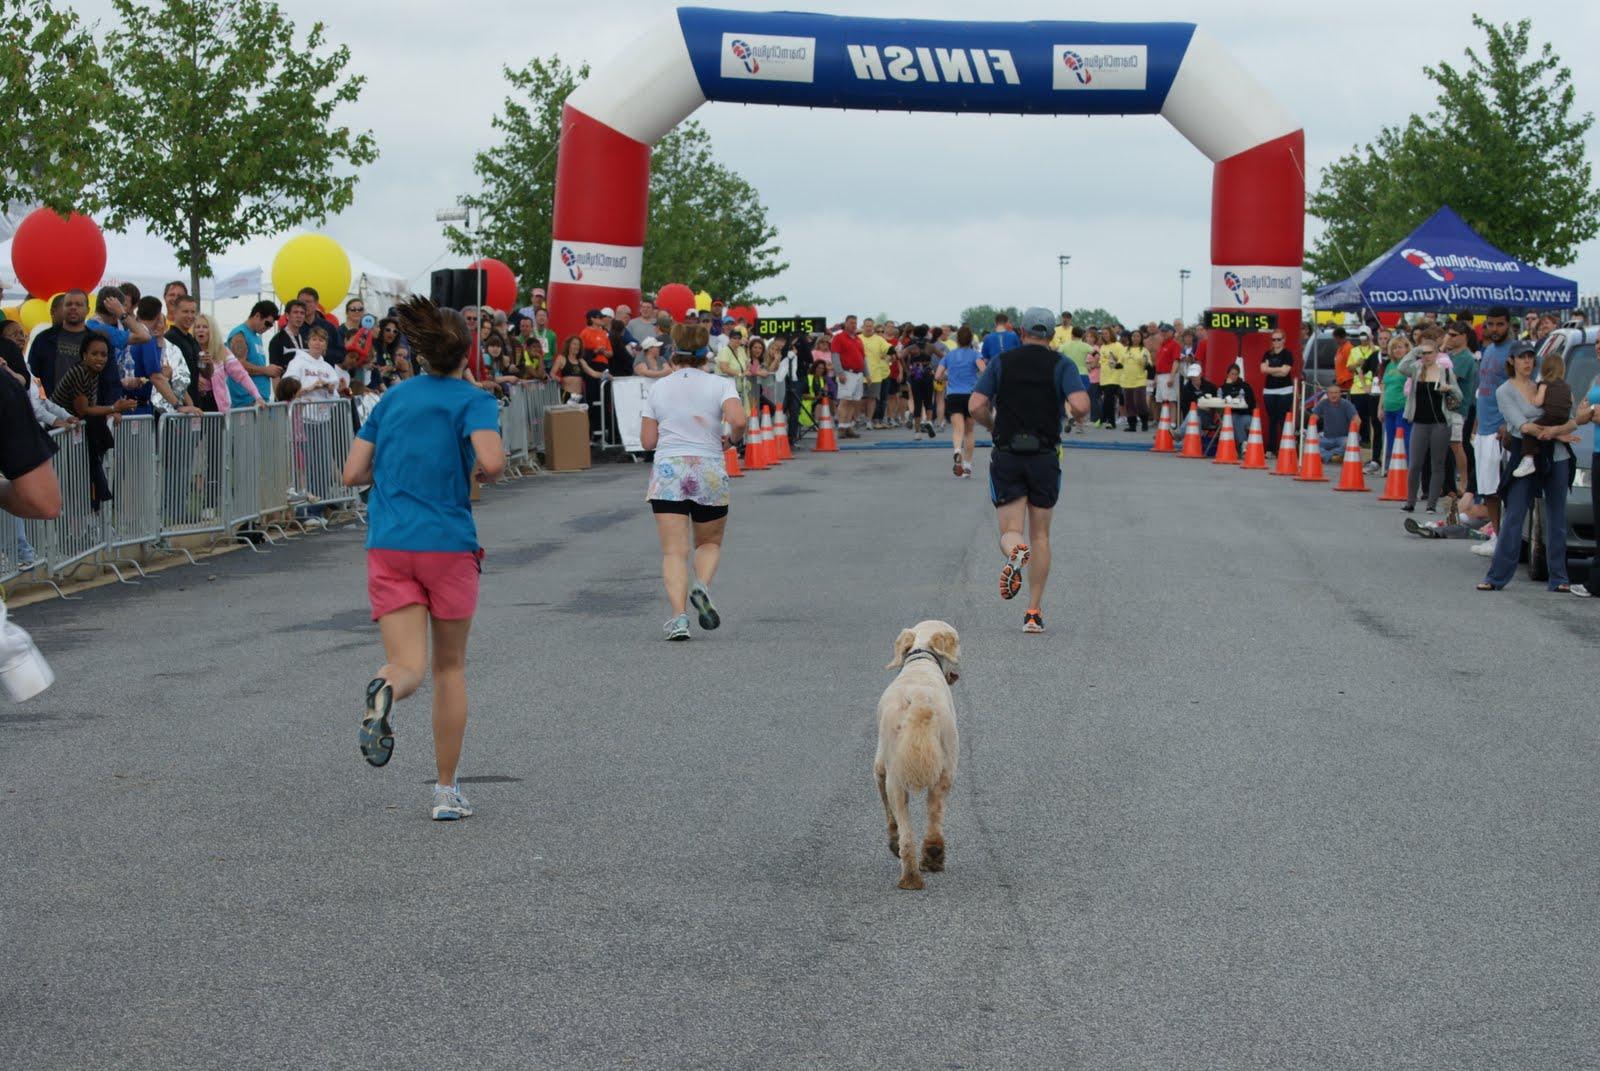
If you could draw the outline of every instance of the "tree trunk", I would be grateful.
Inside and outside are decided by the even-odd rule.
[[[198,305],[200,298],[200,289],[201,269],[203,264],[199,233],[200,223],[198,216],[191,216],[189,220],[189,246],[188,250],[190,263],[190,294],[194,296]]]

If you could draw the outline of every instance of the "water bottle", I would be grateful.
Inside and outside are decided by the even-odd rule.
[[[136,377],[136,366],[129,347],[125,347],[122,352],[119,363],[121,379],[125,381]]]

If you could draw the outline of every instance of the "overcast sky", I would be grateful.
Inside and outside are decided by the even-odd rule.
[[[947,321],[969,304],[1057,304],[1059,253],[1073,257],[1066,276],[1068,306],[1104,306],[1125,319],[1170,316],[1179,308],[1179,268],[1191,268],[1187,312],[1203,303],[1209,256],[1211,164],[1159,117],[1066,118],[846,113],[710,104],[697,114],[721,147],[722,158],[760,190],[792,268],[763,289],[788,296],[782,311],[838,317],[848,311]],[[448,4],[434,0],[279,1],[297,23],[327,19],[330,39],[350,43],[354,69],[369,79],[362,100],[340,119],[374,131],[383,156],[363,174],[353,206],[322,229],[423,288],[430,267],[450,264],[433,212],[473,188],[472,155],[492,141],[490,121],[506,95],[499,67],[554,52],[570,64],[607,62],[654,18],[678,5],[644,0],[480,0]],[[1497,22],[1531,16],[1536,39],[1554,39],[1577,74],[1578,107],[1600,113],[1600,86],[1578,48],[1600,30],[1600,5],[1530,0],[1469,4],[1350,0],[1313,15],[1306,5],[1224,5],[1130,0],[1096,9],[1074,6],[1069,15],[1118,21],[1199,20],[1305,125],[1312,186],[1322,165],[1434,100],[1420,67],[1436,58],[1460,62],[1463,49],[1480,41],[1469,20],[1474,8]],[[1059,2],[1011,0],[976,6],[947,0],[728,2],[716,6],[757,10],[797,8],[842,14],[1016,20],[1070,17]],[[1591,241],[1567,273],[1590,293],[1600,275],[1600,242]],[[74,5],[86,18],[108,18],[110,0],[85,0]],[[902,164],[906,153],[929,161],[910,181]]]

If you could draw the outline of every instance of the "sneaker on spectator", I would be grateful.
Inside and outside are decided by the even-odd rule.
[[[1585,584],[1575,583],[1570,585],[1569,589],[1571,594],[1577,597],[1584,598],[1591,598],[1592,594]]]
[[[1378,463],[1374,461],[1368,461],[1364,467],[1364,473],[1371,474],[1377,473],[1380,467]]]
[[[1492,557],[1495,552],[1497,544],[1497,538],[1491,537],[1481,542],[1476,544],[1471,548],[1471,552],[1479,556],[1488,557]]]

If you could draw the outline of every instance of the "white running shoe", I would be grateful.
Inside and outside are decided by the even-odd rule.
[[[1511,475],[1515,478],[1519,478],[1527,476],[1533,473],[1535,468],[1535,462],[1532,457],[1524,456],[1513,471]]]
[[[459,786],[444,786],[436,784],[433,787],[433,805],[431,811],[431,818],[436,821],[451,821],[473,816],[474,812],[466,797],[460,793]]]

